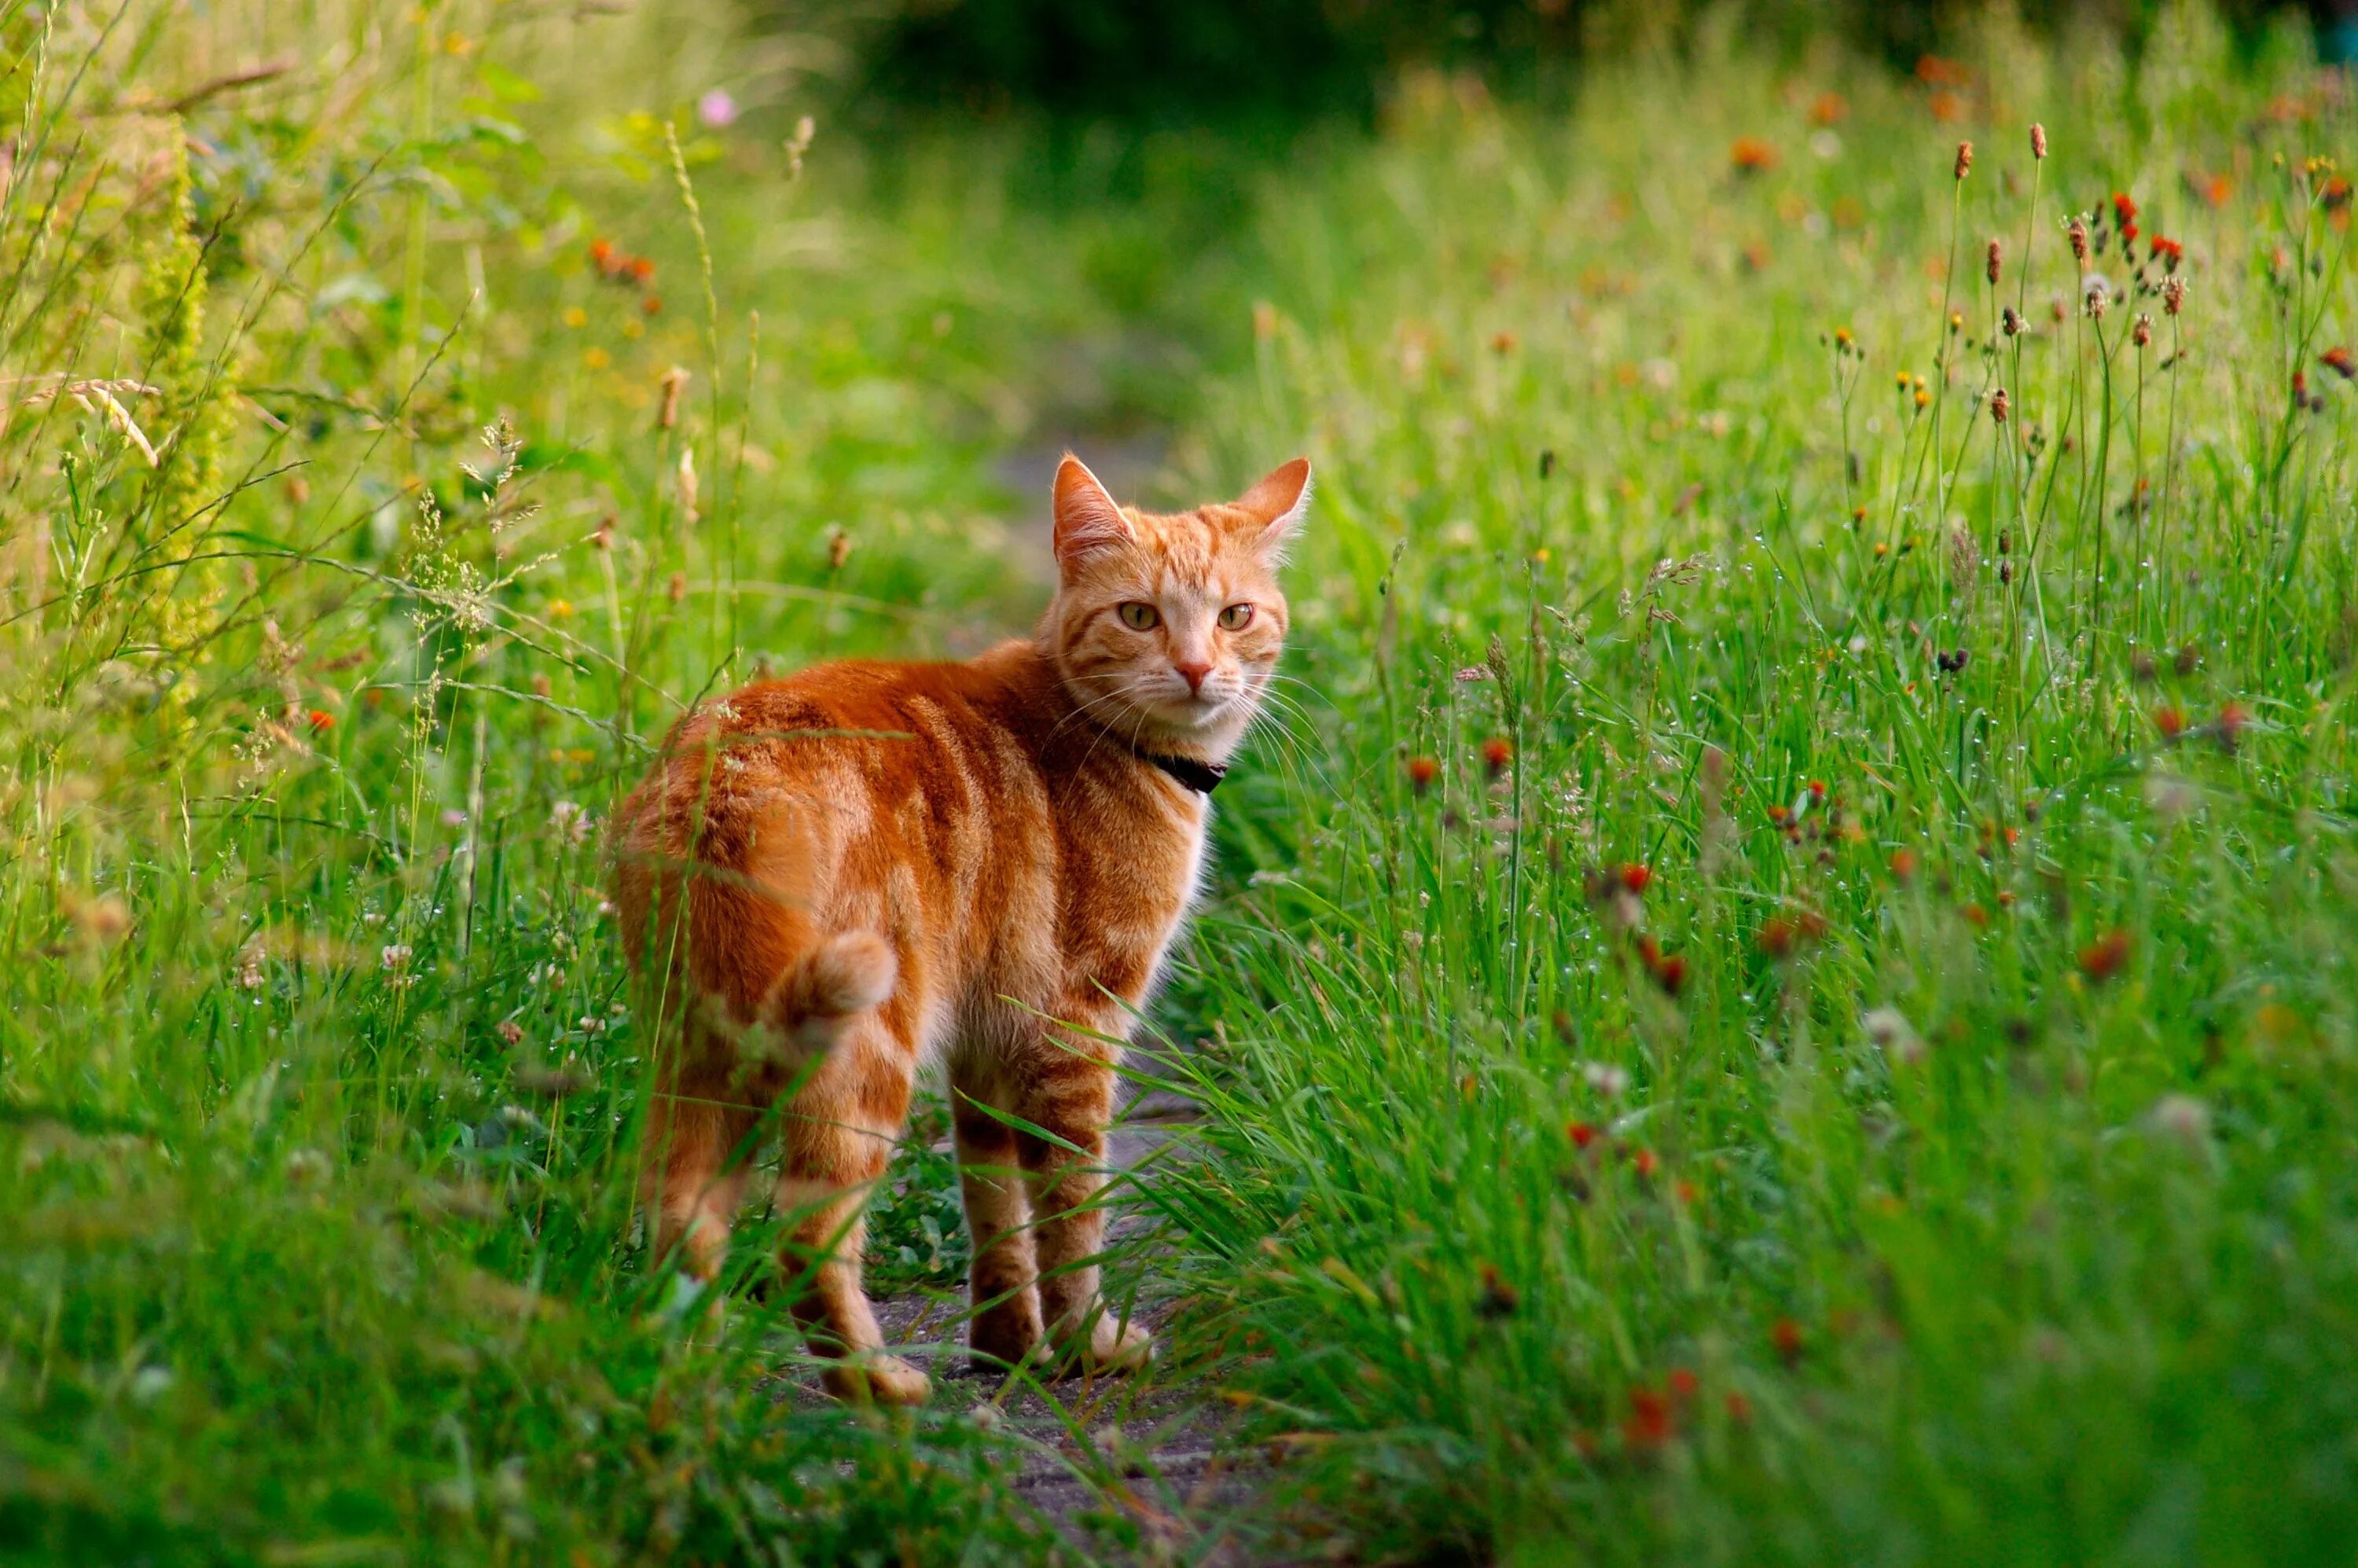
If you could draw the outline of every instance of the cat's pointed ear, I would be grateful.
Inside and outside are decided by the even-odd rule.
[[[1271,471],[1234,503],[1235,508],[1247,514],[1258,530],[1256,547],[1273,558],[1282,557],[1288,544],[1299,529],[1306,513],[1312,492],[1312,469],[1307,458],[1296,458]]]
[[[1054,549],[1060,569],[1067,571],[1094,554],[1134,543],[1134,533],[1116,503],[1095,475],[1075,456],[1067,452],[1059,465],[1053,485]]]

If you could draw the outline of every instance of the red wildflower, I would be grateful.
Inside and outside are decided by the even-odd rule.
[[[1830,91],[1821,93],[1813,103],[1809,116],[1812,124],[1820,126],[1830,126],[1846,118],[1848,106],[1845,100],[1837,92]]]
[[[1650,881],[1651,873],[1650,868],[1642,863],[1631,862],[1621,866],[1619,872],[1619,880],[1624,889],[1633,895],[1642,895]]]
[[[2111,198],[2116,222],[2125,232],[2134,223],[2138,212],[2138,207],[2132,198],[2125,193],[2117,192]]]
[[[641,308],[644,314],[651,316],[659,313],[662,308],[662,303],[658,296],[647,295],[642,299]]]
[[[1730,146],[1730,162],[1736,172],[1742,176],[1765,172],[1775,168],[1779,161],[1779,154],[1774,146],[1762,138],[1748,135],[1737,137]]]
[[[1632,1156],[1633,1168],[1639,1179],[1650,1181],[1657,1173],[1660,1166],[1659,1159],[1650,1149],[1641,1146],[1635,1151]]]
[[[1435,760],[1428,756],[1417,756],[1410,759],[1405,766],[1414,791],[1421,795],[1429,788],[1438,775],[1439,766]]]
[[[2337,175],[2329,178],[2323,186],[2320,194],[2321,204],[2328,210],[2337,211],[2350,204],[2353,189],[2348,179]]]
[[[1585,1151],[1602,1135],[1599,1129],[1594,1124],[1585,1121],[1576,1120],[1567,1126],[1567,1135],[1576,1149]]]
[[[1903,848],[1893,852],[1890,860],[1890,871],[1896,880],[1903,883],[1912,881],[1919,868],[1919,858],[1914,851]]]
[[[1512,760],[1513,752],[1510,742],[1503,737],[1494,737],[1483,742],[1481,754],[1487,767],[1494,776],[1503,773]]]
[[[1772,1324],[1769,1333],[1770,1343],[1777,1355],[1790,1367],[1800,1360],[1806,1347],[1804,1332],[1799,1324],[1789,1317],[1780,1317]]]
[[[2139,236],[2141,232],[2134,221],[2121,224],[2120,234],[2125,253]]]
[[[2222,745],[2233,752],[2242,732],[2251,722],[2251,713],[2240,703],[2231,701],[2223,705],[2214,722],[2214,730]]]
[[[2186,729],[2186,717],[2182,709],[2170,704],[2155,708],[2150,717],[2157,730],[2165,741],[2176,741]]]
[[[614,249],[610,242],[602,238],[592,239],[589,248],[589,255],[593,264],[601,271],[608,270],[613,258]]]
[[[1672,1368],[1667,1378],[1667,1389],[1673,1400],[1682,1403],[1693,1399],[1700,1390],[1700,1379],[1692,1369],[1682,1367]]]
[[[1963,86],[1970,83],[1971,74],[1969,68],[1961,62],[1929,54],[1920,56],[1914,69],[1919,81],[1929,85]]]
[[[2091,980],[2100,983],[2110,979],[2124,967],[2131,952],[2133,940],[2126,929],[2115,927],[2080,950],[2078,957],[2079,970]]]
[[[315,708],[308,711],[306,717],[308,727],[316,732],[323,732],[332,728],[336,720],[332,714],[323,709]]]
[[[2150,253],[2152,259],[2162,264],[2166,271],[2174,273],[2182,261],[2183,246],[2179,241],[2156,234],[2150,241]]]
[[[2320,355],[2320,362],[2347,380],[2358,377],[2358,358],[2353,358],[2353,351],[2346,346],[2337,345],[2329,349]]]
[[[1669,955],[1660,958],[1651,968],[1653,978],[1666,995],[1675,999],[1682,989],[1687,966],[1685,958],[1678,955]]]
[[[1670,1401],[1661,1392],[1641,1387],[1631,1390],[1630,1411],[1623,1428],[1624,1442],[1633,1450],[1650,1452],[1661,1448],[1672,1438],[1675,1429],[1674,1413]]]
[[[1673,1192],[1674,1199],[1682,1206],[1691,1206],[1698,1200],[1698,1190],[1691,1181],[1682,1180],[1674,1184]]]
[[[652,260],[644,256],[634,256],[628,261],[625,269],[633,281],[643,283],[652,280],[655,268]]]
[[[1739,1391],[1731,1390],[1725,1397],[1725,1407],[1729,1420],[1739,1425],[1749,1423],[1754,1410],[1748,1397]]]
[[[1988,913],[1976,903],[1968,903],[1960,913],[1967,923],[1978,929],[1986,929],[1989,920]]]

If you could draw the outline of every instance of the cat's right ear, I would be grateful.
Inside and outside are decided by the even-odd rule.
[[[1091,556],[1134,543],[1134,533],[1120,509],[1093,473],[1075,456],[1067,452],[1058,467],[1053,489],[1054,548],[1061,573],[1067,574]]]

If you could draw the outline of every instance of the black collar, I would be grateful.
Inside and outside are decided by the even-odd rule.
[[[1192,759],[1141,751],[1134,752],[1141,760],[1163,771],[1190,790],[1207,796],[1218,786],[1228,770],[1226,764],[1214,764]]]

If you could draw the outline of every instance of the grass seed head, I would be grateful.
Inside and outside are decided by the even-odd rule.
[[[2048,139],[2043,124],[2039,123],[2033,123],[2029,129],[2030,145],[2035,160],[2044,160],[2048,153]]]
[[[1958,143],[1953,168],[1953,178],[1961,182],[1967,178],[1972,168],[1974,148],[1970,139]]]

